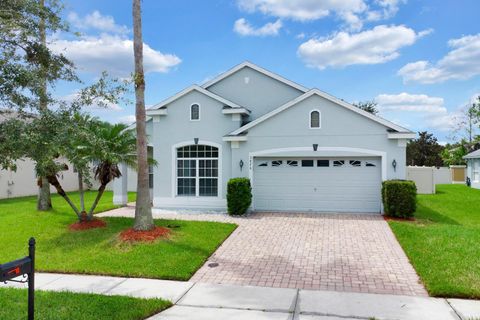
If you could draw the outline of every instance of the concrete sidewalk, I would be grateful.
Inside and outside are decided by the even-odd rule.
[[[36,288],[40,290],[82,292],[109,295],[123,295],[141,298],[160,298],[172,301],[175,305],[171,308],[149,319],[151,320],[212,319],[239,319],[317,320],[374,319],[397,320],[455,320],[480,319],[480,301],[391,295],[289,289],[246,286],[218,285],[201,283],[115,277],[40,273],[36,275]],[[25,287],[25,285],[8,282],[7,287]],[[6,286],[0,284],[0,288]]]

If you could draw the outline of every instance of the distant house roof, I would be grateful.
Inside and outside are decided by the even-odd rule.
[[[16,112],[15,112],[0,110],[0,123],[4,122],[11,119],[16,118],[18,116]]]
[[[469,159],[480,158],[480,149],[475,151],[474,151],[468,154],[463,157],[465,159]]]
[[[27,122],[27,123],[31,121],[31,119],[36,116],[35,115],[27,113],[22,113],[22,114],[15,111],[0,109],[0,123],[13,119],[19,119]]]

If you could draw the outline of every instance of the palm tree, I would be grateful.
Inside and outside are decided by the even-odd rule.
[[[83,181],[88,177],[93,163],[93,169],[94,177],[100,184],[97,195],[88,212],[87,213],[82,199],[80,209],[73,203],[64,190],[57,178],[57,173],[68,168],[52,161],[51,169],[47,175],[48,180],[57,190],[58,194],[62,196],[76,213],[79,221],[89,221],[93,219],[93,214],[105,190],[108,183],[122,175],[119,169],[119,164],[124,163],[130,167],[137,168],[136,142],[136,138],[132,130],[127,130],[126,125],[120,124],[113,125],[109,123],[100,121],[87,115],[75,114],[70,122],[72,124],[65,133],[60,143],[64,144],[62,152],[70,162],[74,164],[79,172],[80,194],[83,199]]]
[[[145,83],[143,65],[143,46],[142,31],[141,8],[141,0],[133,0],[133,6],[134,46],[135,73],[134,77],[136,104],[136,123],[138,168],[137,183],[137,197],[136,202],[134,230],[150,230],[154,228],[150,199],[150,195],[148,173],[148,157],[147,146],[145,102],[144,98],[145,90]]]
[[[91,176],[90,172],[91,166],[91,159],[90,152],[91,152],[85,142],[93,138],[94,131],[96,126],[102,125],[100,120],[85,113],[75,112],[70,119],[69,124],[65,129],[67,132],[63,135],[62,148],[62,153],[76,169],[78,178],[78,187],[80,202],[80,215],[87,216],[84,199],[85,189],[84,184],[91,186]]]
[[[113,125],[108,123],[102,123],[96,126],[92,126],[93,131],[93,139],[88,142],[87,147],[89,151],[90,157],[94,164],[94,177],[100,184],[96,198],[88,212],[87,219],[91,220],[95,209],[105,190],[108,183],[122,175],[119,169],[119,164],[123,163],[132,168],[137,168],[136,139],[134,134],[131,130],[127,130],[127,126],[123,124],[117,124]]]

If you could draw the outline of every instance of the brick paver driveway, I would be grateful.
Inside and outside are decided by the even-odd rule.
[[[378,215],[332,214],[261,213],[257,213],[245,218],[234,218],[217,214],[180,214],[163,213],[154,215],[158,218],[173,218],[191,220],[229,221],[240,225],[193,277],[190,281],[230,284],[291,288],[413,295],[426,295],[426,291],[420,283],[417,275],[384,219]]]

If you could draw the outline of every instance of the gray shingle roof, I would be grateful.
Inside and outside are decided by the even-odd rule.
[[[480,149],[475,151],[474,151],[470,153],[463,157],[465,159],[480,158]]]

